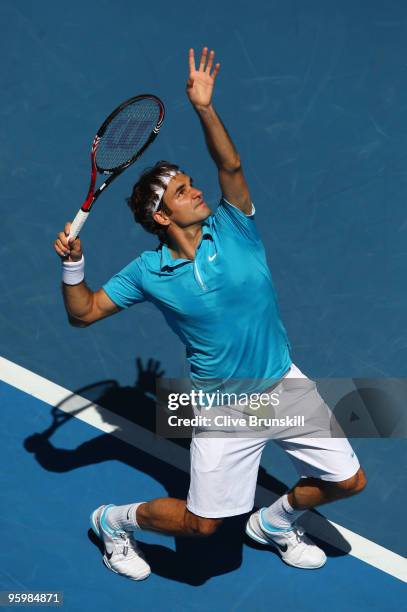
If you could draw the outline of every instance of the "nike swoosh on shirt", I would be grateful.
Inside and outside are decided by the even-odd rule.
[[[217,256],[217,253],[216,253],[212,256],[208,256],[208,261],[210,261],[210,262],[214,260]]]

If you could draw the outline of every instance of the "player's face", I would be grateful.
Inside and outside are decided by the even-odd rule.
[[[164,195],[164,202],[171,211],[171,222],[181,227],[186,227],[203,221],[212,213],[203,198],[202,191],[193,186],[192,178],[187,175],[180,173],[173,177],[168,185]]]

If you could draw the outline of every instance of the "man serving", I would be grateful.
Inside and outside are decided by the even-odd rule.
[[[84,262],[80,238],[68,242],[70,223],[59,235],[53,246],[63,262],[63,296],[70,323],[81,328],[145,300],[153,302],[185,345],[193,380],[286,380],[290,378],[308,380],[292,362],[286,332],[280,318],[275,293],[262,242],[256,229],[255,212],[242,169],[240,157],[212,104],[212,95],[219,64],[214,65],[214,52],[204,48],[197,69],[193,49],[189,50],[189,72],[187,95],[200,120],[209,153],[216,165],[222,197],[214,215],[190,176],[171,163],[159,162],[141,175],[128,201],[135,218],[146,230],[157,235],[161,243],[157,250],[144,252],[94,293],[84,282]],[[150,573],[150,567],[138,548],[135,537],[138,529],[156,530],[175,535],[205,536],[213,534],[224,518],[252,511],[258,470],[267,437],[204,437],[192,437],[190,486],[187,499],[161,498],[146,502],[140,500],[120,506],[102,505],[91,514],[91,526],[104,543],[104,563],[111,570],[135,580],[145,579]],[[246,533],[258,543],[275,546],[284,561],[293,566],[306,569],[320,568],[326,561],[325,553],[310,540],[295,522],[309,508],[357,493],[365,487],[366,479],[355,454],[346,438],[304,438],[279,439],[278,444],[288,453],[299,473],[300,479],[291,490],[267,508],[263,508],[251,515],[246,526]],[[322,402],[314,387],[309,384],[309,400]]]

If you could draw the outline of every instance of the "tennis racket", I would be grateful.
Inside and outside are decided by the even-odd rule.
[[[127,168],[139,158],[156,137],[164,120],[165,110],[162,101],[154,95],[144,94],[131,98],[123,103],[110,114],[99,129],[93,141],[91,152],[91,176],[89,190],[85,200],[72,223],[68,240],[77,237],[88,217],[93,204],[102,192],[110,184]],[[107,179],[95,190],[98,171],[101,175],[108,175]]]

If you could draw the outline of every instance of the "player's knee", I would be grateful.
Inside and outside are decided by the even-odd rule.
[[[366,488],[367,484],[367,478],[365,473],[363,469],[361,468],[360,467],[357,473],[357,480],[355,492],[358,493],[362,491]]]
[[[209,536],[215,533],[222,522],[222,519],[200,519],[198,525],[199,536]]]
[[[335,487],[340,495],[344,497],[354,495],[363,491],[367,484],[366,476],[362,468],[359,468],[355,475],[348,479],[335,483]]]
[[[222,522],[222,519],[212,518],[205,518],[196,516],[191,514],[189,518],[189,525],[190,531],[193,535],[202,537],[206,537],[214,534]]]

